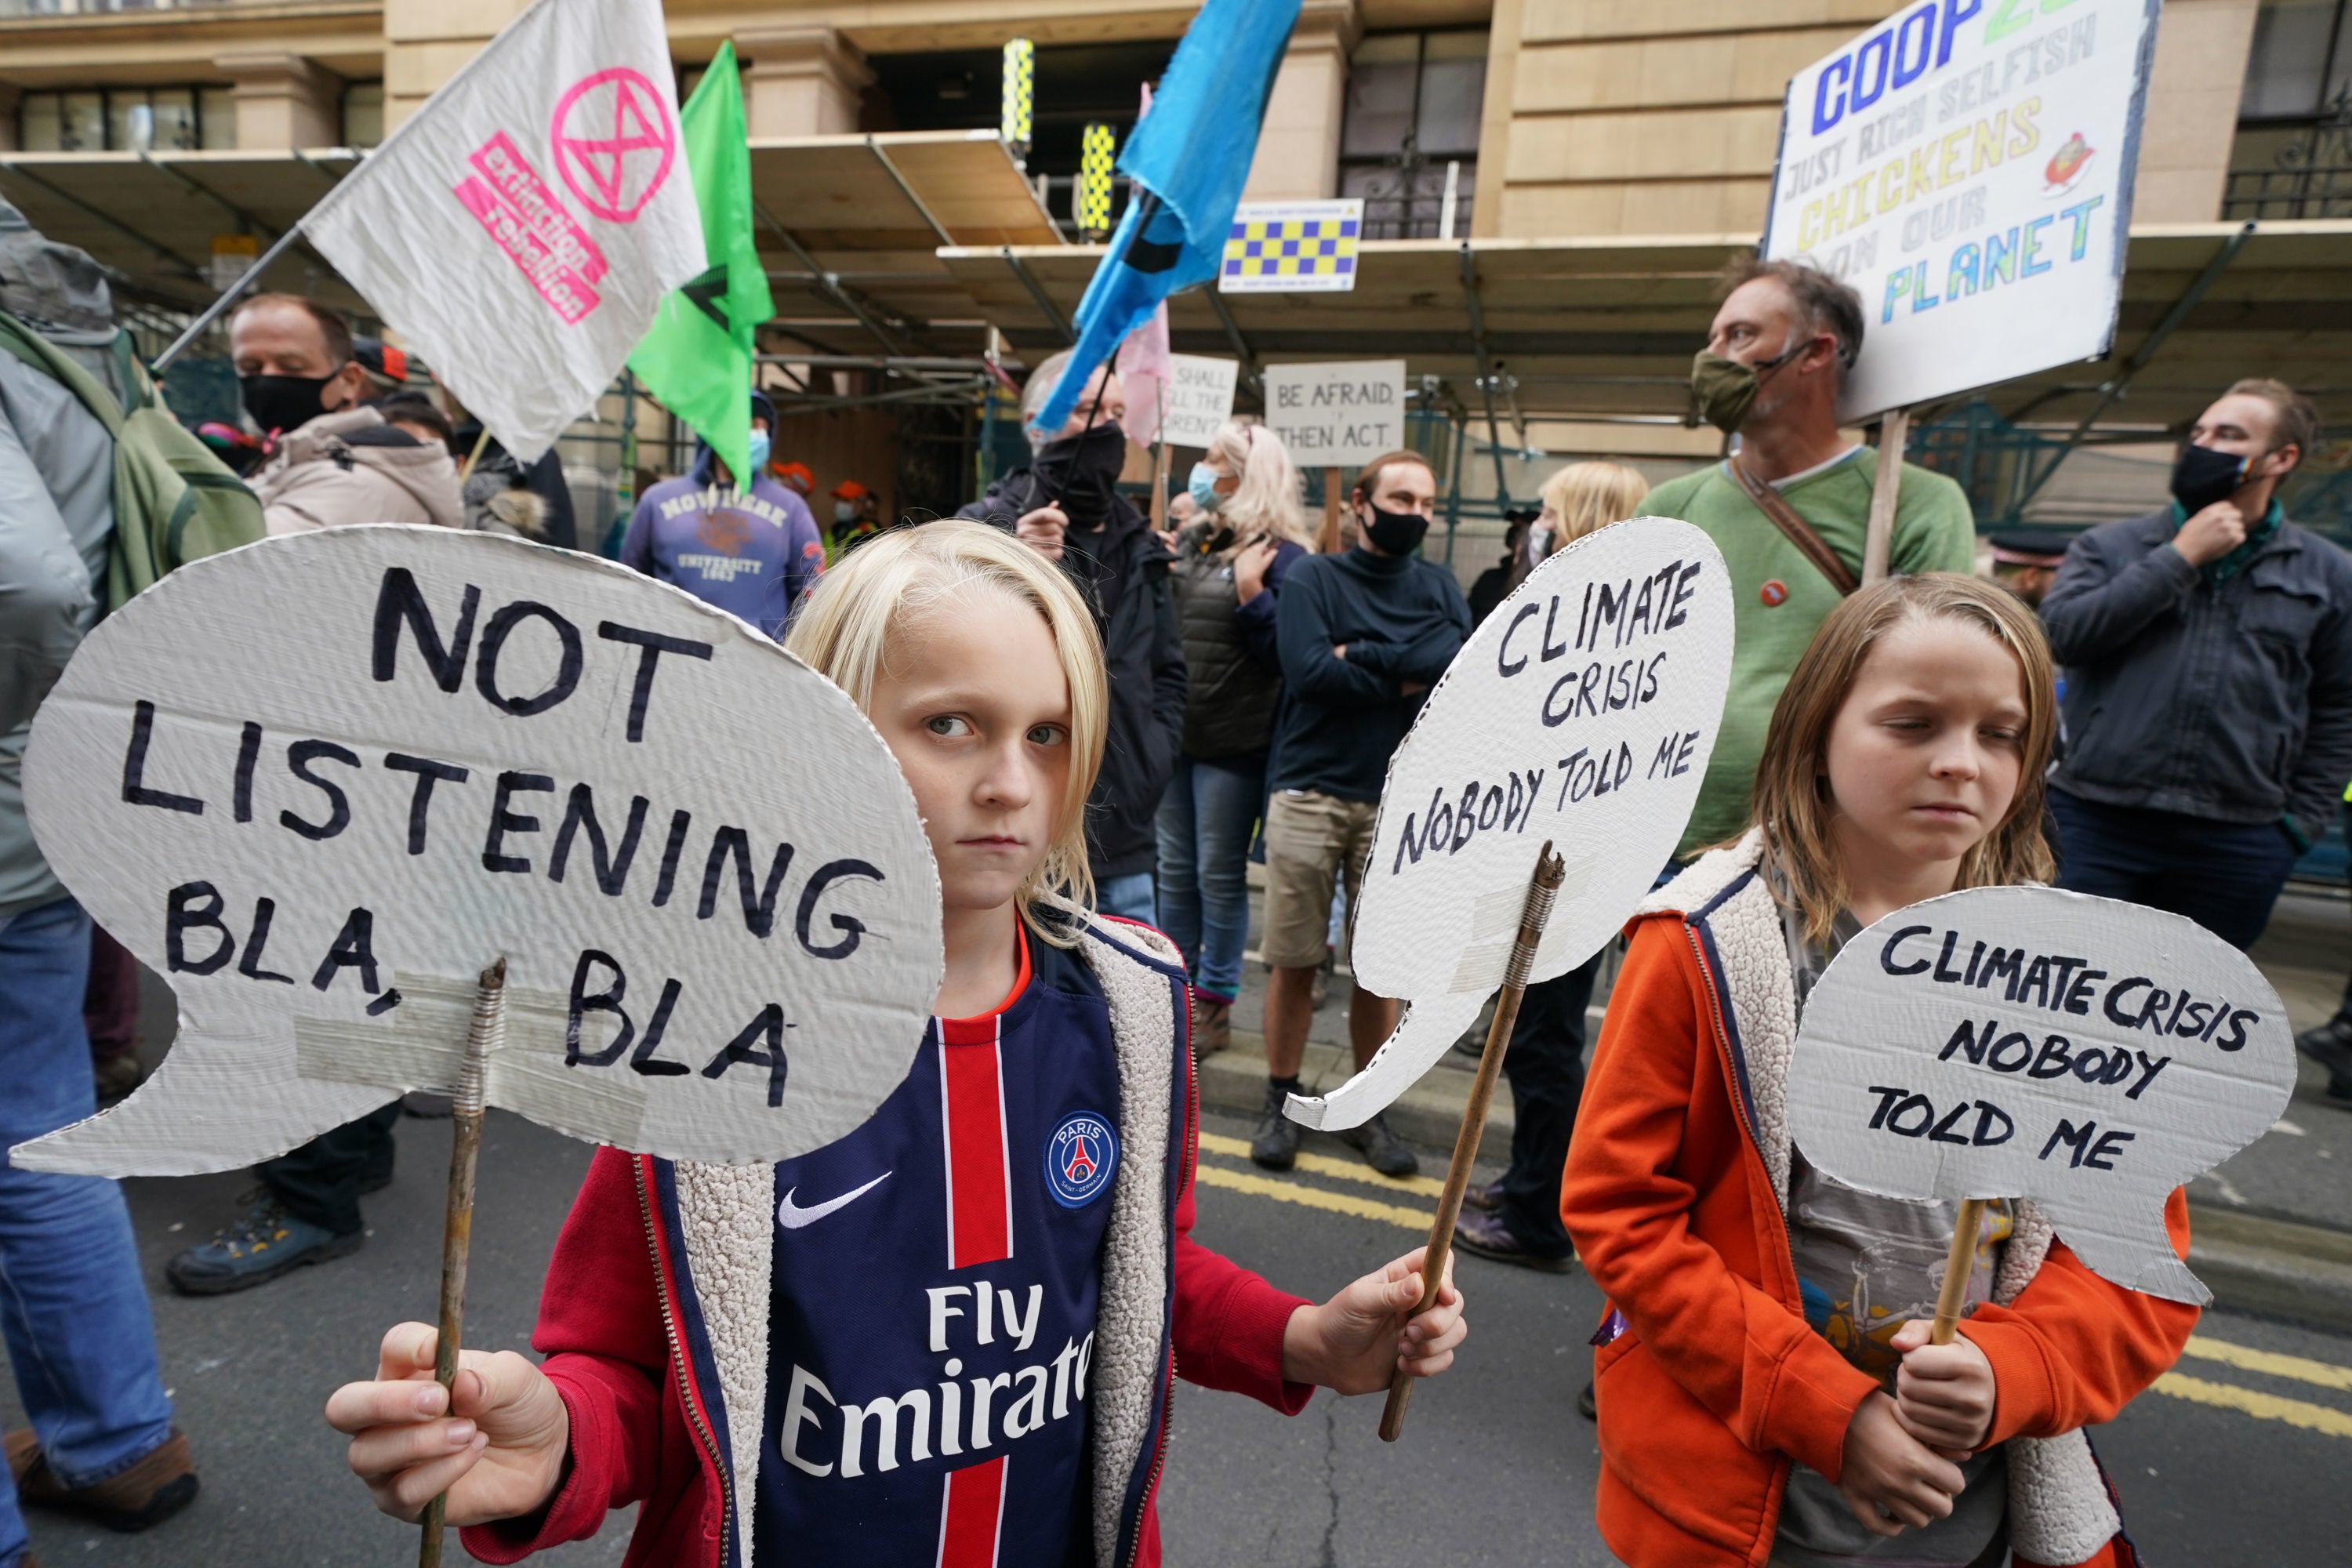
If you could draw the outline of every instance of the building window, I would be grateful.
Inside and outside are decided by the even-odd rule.
[[[2352,216],[2352,5],[2346,0],[2268,0],[2258,12],[2222,208],[2224,218],[2317,219]]]
[[[115,89],[24,94],[19,106],[19,147],[33,152],[132,151],[146,149],[161,151],[235,148],[235,101],[230,89],[190,86],[155,89]]]
[[[384,86],[381,80],[351,82],[342,90],[341,105],[341,145],[352,149],[372,148],[383,142],[384,129]]]
[[[1365,237],[1370,238],[1438,237],[1466,233],[1475,187],[1488,44],[1484,30],[1373,35],[1363,41],[1351,58],[1340,158],[1340,195],[1362,197],[1366,201]],[[1449,222],[1447,192],[1454,191]]]
[[[2339,106],[2352,84],[2352,37],[2347,37],[2352,13],[2347,0],[2271,0],[2258,12],[2241,109],[2242,121],[2313,120]]]

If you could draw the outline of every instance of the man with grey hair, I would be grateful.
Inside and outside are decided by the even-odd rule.
[[[1724,460],[1658,486],[1643,503],[1645,514],[1681,518],[1705,530],[1725,557],[1734,591],[1735,638],[1730,687],[1713,753],[1679,855],[1737,837],[1748,824],[1755,775],[1769,719],[1789,678],[1823,618],[1858,584],[1875,470],[1864,447],[1841,434],[1835,407],[1844,375],[1862,346],[1862,302],[1853,289],[1804,262],[1749,260],[1733,267],[1706,347],[1696,355],[1691,386],[1697,413],[1738,443]],[[1509,1051],[1522,1131],[1506,1178],[1470,1191],[1456,1243],[1479,1256],[1536,1268],[1566,1268],[1572,1253],[1558,1211],[1559,1166],[1580,1100],[1586,1015],[1599,961],[1528,989]],[[1950,479],[1904,464],[1889,561],[1895,573],[1971,570],[1974,519],[1965,495]],[[1532,1151],[1539,1127],[1551,1130],[1539,1155]]]
[[[1738,442],[1726,459],[1654,489],[1643,506],[1649,514],[1684,519],[1705,530],[1724,554],[1734,588],[1735,654],[1724,719],[1681,852],[1735,837],[1748,825],[1753,783],[1767,726],[1782,688],[1822,619],[1859,582],[1875,465],[1838,426],[1837,401],[1845,374],[1860,351],[1864,325],[1861,300],[1852,288],[1803,262],[1751,260],[1733,268],[1706,345],[1696,355],[1691,385],[1699,415]],[[1903,466],[1889,560],[1894,574],[1972,570],[1975,524],[1966,495],[1952,479],[1906,463]]]
[[[1108,364],[1096,369],[1061,429],[1042,433],[1030,425],[1068,367],[1071,354],[1064,351],[1034,370],[1023,394],[1023,420],[1034,454],[1033,464],[993,481],[982,498],[958,513],[1008,530],[1063,568],[1092,608],[1103,642],[1109,683],[1108,730],[1103,764],[1088,804],[1087,832],[1097,907],[1105,913],[1153,922],[1156,810],[1174,769],[1181,738],[1187,684],[1177,605],[1169,575],[1174,558],[1141,512],[1116,489],[1129,447],[1120,426],[1126,409],[1119,377]]]

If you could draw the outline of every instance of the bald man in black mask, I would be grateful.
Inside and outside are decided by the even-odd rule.
[[[1061,565],[1092,606],[1103,640],[1111,691],[1108,732],[1102,769],[1089,800],[1087,836],[1098,909],[1110,914],[1154,922],[1155,816],[1180,750],[1187,687],[1180,624],[1168,573],[1173,559],[1142,514],[1115,488],[1129,446],[1119,424],[1125,414],[1124,393],[1115,370],[1097,368],[1061,429],[1045,435],[1032,429],[1033,466],[1006,474],[959,515],[1003,527]],[[1022,396],[1024,423],[1042,408],[1070,363],[1067,352],[1048,359],[1033,373]]]

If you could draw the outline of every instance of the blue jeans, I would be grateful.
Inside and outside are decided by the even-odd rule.
[[[5,1148],[84,1119],[97,1110],[89,1046],[82,1017],[91,922],[69,898],[0,918],[0,1326],[21,1397],[50,1468],[70,1489],[94,1484],[137,1462],[169,1439],[172,1411],[161,1381],[152,1323],[126,1205],[114,1180],[7,1169]],[[0,1474],[0,1568],[14,1568],[29,1548],[14,1487]]]
[[[1156,925],[1154,879],[1151,873],[1140,872],[1108,879],[1097,884],[1095,901],[1097,912]]]
[[[2182,914],[2242,952],[2259,938],[2299,853],[2283,826],[2275,823],[2243,825],[2096,803],[2053,788],[2048,801],[2058,829],[2059,887]]]
[[[1181,756],[1157,815],[1160,927],[1182,951],[1196,987],[1229,1004],[1239,994],[1249,921],[1246,866],[1251,839],[1264,800],[1264,761],[1258,758],[1204,761]]]

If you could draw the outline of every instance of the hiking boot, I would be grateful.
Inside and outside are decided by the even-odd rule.
[[[1466,1208],[1490,1214],[1500,1212],[1503,1202],[1504,1181],[1498,1179],[1488,1183],[1469,1184],[1465,1190],[1464,1202]]]
[[[1284,1111],[1288,1090],[1269,1082],[1265,1112],[1251,1142],[1250,1156],[1254,1163],[1269,1170],[1287,1171],[1293,1168],[1299,1142],[1299,1125],[1287,1118]]]
[[[93,1074],[97,1098],[101,1108],[110,1108],[129,1096],[143,1083],[147,1075],[145,1067],[135,1055],[126,1052],[100,1059],[94,1066]]]
[[[1209,994],[1194,991],[1192,1000],[1192,1051],[1196,1062],[1229,1047],[1231,1044],[1231,1003]]]
[[[1545,1272],[1566,1273],[1574,1268],[1574,1251],[1553,1255],[1535,1251],[1519,1241],[1498,1214],[1465,1211],[1457,1219],[1454,1243],[1458,1249],[1500,1262]]]
[[[2339,1015],[2324,1025],[2295,1037],[2296,1050],[2329,1069],[2326,1099],[2336,1103],[2352,1103],[2352,1020]]]
[[[186,1437],[175,1427],[164,1443],[130,1466],[89,1486],[68,1489],[48,1468],[36,1435],[28,1429],[9,1432],[5,1438],[6,1457],[19,1498],[25,1503],[83,1515],[114,1531],[125,1533],[144,1531],[180,1511],[197,1495],[198,1482]]]
[[[241,1199],[250,1205],[236,1223],[217,1233],[210,1243],[184,1251],[170,1260],[165,1272],[170,1283],[182,1293],[193,1295],[224,1294],[260,1285],[298,1267],[327,1261],[356,1252],[363,1244],[363,1231],[340,1236],[293,1216],[267,1189],[257,1189]]]
[[[1383,1110],[1358,1127],[1343,1131],[1339,1136],[1361,1152],[1369,1164],[1381,1174],[1391,1177],[1412,1176],[1419,1172],[1419,1160],[1413,1151],[1389,1128]]]

